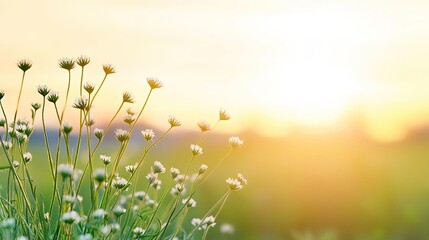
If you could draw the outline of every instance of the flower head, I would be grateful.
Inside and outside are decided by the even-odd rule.
[[[172,116],[171,115],[168,119],[169,124],[170,122],[171,127],[181,126],[181,122],[174,117]]]
[[[137,227],[133,229],[133,232],[136,237],[139,238],[143,236],[145,232],[145,230],[140,227]]]
[[[37,103],[32,103],[31,105],[35,112],[36,111],[39,109],[40,109],[41,105],[41,104],[36,102]]]
[[[135,165],[128,165],[125,167],[126,171],[130,173],[134,173],[137,168],[137,164],[133,164]]]
[[[189,199],[190,198],[184,199],[183,198],[182,202],[184,205],[185,203],[188,208],[192,208],[196,207],[197,202],[193,199],[191,198]]]
[[[248,183],[247,179],[240,173],[238,173],[237,178],[238,181],[240,182],[242,186],[246,186]]]
[[[94,178],[97,182],[102,183],[105,179],[106,175],[105,177],[105,170],[103,168],[99,168],[95,170],[94,173]]]
[[[125,123],[130,124],[132,124],[136,119],[132,116],[134,115],[126,115],[123,120]]]
[[[84,234],[80,235],[78,239],[81,240],[92,240],[93,238],[93,236],[89,233]]]
[[[46,85],[38,85],[37,88],[37,90],[39,93],[40,94],[44,97],[49,94],[50,90]]]
[[[115,131],[115,135],[117,139],[119,142],[123,142],[129,139],[130,135],[128,131],[121,129],[116,129]]]
[[[154,78],[147,78],[147,82],[151,88],[152,89],[161,88],[163,86],[162,81],[161,83],[158,79]]]
[[[157,179],[158,175],[159,174],[154,173],[150,173],[146,175],[146,179],[148,180],[150,184],[152,183]]]
[[[79,222],[81,219],[79,215],[76,211],[71,211],[63,214],[61,218],[62,221],[68,224],[71,224]]]
[[[56,103],[59,98],[59,96],[58,92],[54,91],[53,91],[47,96],[47,100],[53,103]]]
[[[3,97],[5,96],[5,91],[4,90],[0,90],[0,100],[4,98]]]
[[[29,152],[27,152],[23,154],[23,158],[24,162],[28,163],[29,162],[32,160],[32,154]]]
[[[232,148],[237,148],[242,146],[244,142],[243,140],[242,140],[238,137],[230,137],[229,139],[229,143]]]
[[[116,217],[119,217],[125,213],[126,213],[126,209],[120,205],[118,205],[113,209],[113,213],[114,213]]]
[[[104,64],[103,67],[103,69],[106,75],[115,73],[116,72],[113,66],[109,64]]]
[[[64,179],[70,177],[74,176],[73,175],[73,166],[68,164],[59,164],[58,167],[58,171],[62,176]]]
[[[103,138],[104,133],[104,129],[95,128],[94,130],[94,134],[98,140],[101,140],[102,136]]]
[[[85,83],[83,87],[88,94],[90,94],[94,91],[95,87],[96,86],[92,83],[86,82],[88,83]]]
[[[226,181],[229,186],[230,189],[234,191],[237,190],[239,190],[243,188],[243,186],[238,179],[236,179],[228,178]]]
[[[180,173],[179,169],[172,167],[170,170],[172,177],[172,179],[178,178],[177,177]]]
[[[85,110],[88,106],[88,100],[87,98],[83,96],[84,97],[80,97],[76,98],[76,99],[73,105],[73,108],[76,108],[81,110]]]
[[[24,72],[26,72],[28,70],[32,67],[32,62],[30,60],[26,59],[22,59],[17,62],[18,69],[19,68]]]
[[[159,179],[155,179],[151,184],[150,186],[154,188],[156,190],[162,189],[161,188],[162,181]]]
[[[61,68],[62,68],[69,71],[75,67],[75,63],[74,59],[68,58],[63,58],[59,60],[58,63],[60,67]]]
[[[62,129],[66,136],[67,135],[71,133],[73,128],[71,124],[69,122],[65,122],[63,125],[63,129]]]
[[[18,168],[20,164],[18,161],[14,160],[12,163],[12,164],[14,168]]]
[[[184,194],[185,192],[185,188],[184,184],[181,184],[179,183],[177,184],[172,188],[170,193],[173,195],[178,196],[176,195]]]
[[[90,60],[90,58],[82,55],[83,56],[81,56],[76,59],[76,63],[80,66],[83,67],[89,64]]]
[[[203,154],[203,150],[200,146],[195,144],[191,144],[190,147],[191,151],[193,155],[194,156]]]
[[[123,102],[132,103],[134,103],[134,100],[132,94],[129,92],[124,92],[123,95]]]
[[[220,232],[224,234],[234,234],[234,226],[228,223],[225,223],[221,224],[220,228]]]
[[[100,219],[104,218],[108,213],[108,212],[103,209],[98,209],[94,211],[93,214],[94,217]]]
[[[113,179],[112,183],[113,187],[118,188],[116,189],[121,189],[127,186],[128,185],[128,181],[126,179],[119,177],[115,177],[117,178]]]
[[[154,131],[151,129],[147,129],[145,130],[144,130],[141,132],[146,141],[148,141],[152,140],[155,136]]]
[[[165,172],[165,168],[162,164],[161,162],[157,161],[155,161],[153,165],[153,171],[155,174],[159,173],[163,173]]]
[[[100,155],[100,158],[105,165],[106,165],[110,164],[111,160],[111,157],[109,156],[104,155]]]
[[[209,216],[207,217],[203,220],[203,222],[207,227],[214,227],[216,225],[215,220],[216,219],[212,216]]]
[[[208,166],[204,164],[202,164],[199,169],[198,174],[200,174],[200,175],[206,172],[208,168]]]
[[[201,131],[203,132],[211,130],[210,126],[207,122],[201,121],[199,122],[197,123],[199,124],[197,124]]]
[[[14,218],[7,218],[0,222],[0,227],[4,228],[8,228],[8,229],[16,227],[15,226],[16,222]]]
[[[226,110],[221,109],[219,112],[219,121],[223,120],[227,120],[231,119],[231,117],[229,113],[227,112],[226,111]]]

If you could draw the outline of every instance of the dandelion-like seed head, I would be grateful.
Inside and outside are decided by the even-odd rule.
[[[28,163],[29,162],[32,160],[32,154],[29,152],[27,152],[23,154],[23,158],[24,162]]]
[[[50,90],[46,85],[38,85],[37,88],[38,93],[42,95],[44,97],[49,94]]]
[[[222,108],[219,112],[219,119],[220,121],[224,120],[228,120],[232,118],[231,117],[230,114],[223,109]]]
[[[104,134],[104,129],[95,128],[94,130],[94,134],[98,140],[101,140]]]
[[[105,170],[103,168],[99,168],[95,170],[94,173],[94,178],[97,182],[102,183],[105,179],[106,175],[105,177]]]
[[[128,92],[124,92],[123,95],[123,102],[132,103],[134,103],[134,101],[133,97],[131,93],[127,91]]]
[[[120,205],[118,205],[113,209],[113,213],[114,213],[116,217],[119,217],[126,213],[126,209]]]
[[[198,155],[202,155],[203,154],[203,150],[200,146],[195,144],[191,144],[190,147],[191,151],[193,155],[194,156]]]
[[[116,129],[115,131],[115,135],[118,141],[122,143],[123,142],[129,139],[130,135],[128,131],[126,130],[120,129]]]
[[[191,208],[197,207],[196,206],[197,202],[194,199],[190,198],[186,198],[188,199],[183,199],[182,202],[184,204],[186,204],[186,207]]]
[[[159,173],[163,173],[165,172],[165,168],[161,162],[157,161],[155,161],[153,165],[153,171],[155,174]]]
[[[211,130],[211,127],[210,126],[207,122],[203,121],[199,121],[201,122],[197,122],[199,123],[197,124],[201,131],[204,132]]]
[[[30,60],[26,59],[22,59],[17,62],[18,69],[19,68],[24,72],[26,72],[28,70],[32,67],[32,62]]]
[[[76,108],[81,110],[85,110],[88,106],[88,99],[84,96],[80,97],[76,98],[76,99],[73,105],[73,108]]]
[[[160,88],[164,86],[163,85],[162,82],[155,78],[147,78],[147,82],[151,88],[152,89]]]
[[[85,91],[89,94],[90,94],[94,91],[95,87],[96,86],[92,83],[88,82],[86,82],[83,87]]]
[[[153,130],[151,129],[145,129],[147,130],[143,130],[141,133],[146,141],[148,141],[152,140],[155,136],[155,134]]]
[[[122,189],[128,185],[128,181],[125,179],[121,177],[115,177],[117,178],[113,179],[112,183],[113,187],[117,188],[118,189]]]
[[[172,178],[172,179],[176,179],[180,173],[179,169],[172,167],[170,170]]]
[[[86,56],[82,55],[76,59],[76,63],[80,66],[83,67],[89,64],[90,62],[90,58]]]
[[[67,212],[62,215],[61,220],[62,221],[65,223],[69,224],[78,223],[81,219],[79,215],[76,211],[69,211],[71,212]]]
[[[103,69],[106,75],[112,74],[116,72],[115,68],[110,64],[104,64],[103,67]]]
[[[242,146],[244,142],[244,141],[239,138],[240,137],[233,137],[235,136],[229,138],[229,143],[232,148],[238,148]]]
[[[125,167],[126,171],[130,173],[134,173],[137,168],[137,164],[133,164],[135,165],[128,165]]]
[[[110,164],[111,160],[111,157],[106,155],[100,155],[100,158],[105,165],[106,165]]]
[[[136,238],[139,238],[143,236],[145,232],[145,231],[144,229],[140,227],[137,227],[133,229],[133,232]]]
[[[0,100],[2,100],[5,95],[5,91],[4,90],[0,90]]]
[[[74,59],[70,58],[63,58],[58,61],[59,67],[69,71],[71,70],[75,67],[75,63]]]
[[[202,164],[199,169],[198,174],[200,174],[200,175],[206,172],[208,168],[209,167],[205,164]]]
[[[228,178],[226,181],[226,182],[229,186],[230,189],[234,191],[237,190],[239,190],[243,188],[243,186],[238,179]]]
[[[73,166],[68,164],[59,164],[58,167],[58,171],[61,175],[63,178],[64,179],[68,178],[73,176]]]
[[[58,92],[54,91],[53,91],[47,96],[47,100],[55,104],[59,98],[59,96]]]
[[[36,111],[39,109],[40,109],[41,105],[41,104],[36,102],[37,103],[32,103],[31,105],[35,112]]]
[[[170,123],[171,127],[174,127],[181,126],[181,122],[173,116],[169,116],[168,121]]]
[[[65,122],[63,125],[62,131],[66,134],[64,135],[67,135],[71,133],[73,128],[71,124],[69,122]]]

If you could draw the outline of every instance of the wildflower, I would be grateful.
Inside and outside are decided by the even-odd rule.
[[[87,108],[88,102],[87,98],[85,97],[77,97],[72,107],[75,108],[82,110],[85,110]]]
[[[128,124],[132,124],[136,119],[132,116],[134,115],[127,115],[125,116],[123,121]]]
[[[81,177],[83,173],[84,172],[80,169],[75,169],[73,172],[73,179],[74,181],[78,181]]]
[[[58,92],[54,91],[52,92],[47,96],[47,100],[55,104],[59,98],[59,96]]]
[[[147,199],[146,204],[148,207],[153,207],[158,205],[155,201],[151,199]]]
[[[134,100],[132,94],[128,92],[124,92],[123,95],[123,102],[132,103],[134,103]]]
[[[112,182],[113,187],[117,188],[118,189],[122,189],[128,185],[128,181],[125,179],[120,177],[116,177]]]
[[[134,173],[137,167],[137,165],[135,164],[133,165],[128,165],[125,167],[126,171],[130,173]]]
[[[18,168],[20,164],[19,163],[18,161],[14,160],[12,163],[12,164],[14,168]]]
[[[43,216],[46,221],[49,221],[50,217],[49,218],[49,214],[47,211],[46,214],[45,212]]]
[[[147,130],[143,130],[141,133],[147,142],[148,141],[149,141],[153,139],[155,135],[153,130],[151,129],[145,129]]]
[[[223,234],[234,234],[234,226],[228,223],[225,223],[221,224],[220,228],[220,232]]]
[[[18,240],[28,240],[28,238],[24,236],[19,236],[15,239]]]
[[[203,150],[200,146],[195,144],[191,144],[190,147],[191,151],[193,155],[194,156],[203,154]]]
[[[41,107],[41,104],[37,103],[32,103],[31,105],[35,112],[36,111]]]
[[[120,230],[120,226],[119,223],[111,223],[110,226],[112,232],[114,233],[119,231]]]
[[[246,178],[244,178],[244,176],[242,174],[238,173],[237,178],[237,179],[241,184],[242,185],[244,186],[247,185],[248,182]]]
[[[229,143],[232,148],[237,148],[242,146],[244,141],[242,140],[238,137],[230,137],[229,139]]]
[[[94,135],[95,135],[97,139],[101,140],[104,134],[104,129],[95,128],[94,131]]]
[[[113,213],[114,213],[116,217],[119,217],[125,213],[126,213],[126,209],[120,205],[118,205],[113,209]]]
[[[85,83],[83,87],[88,94],[90,94],[94,91],[95,87],[96,86],[92,83],[86,82],[88,83]]]
[[[146,180],[147,178],[150,184],[154,182],[157,178],[158,174],[154,173],[150,173],[146,175]]]
[[[219,111],[219,121],[223,120],[227,120],[231,119],[231,117],[229,113],[222,109]]]
[[[106,165],[110,164],[111,160],[111,157],[109,156],[104,155],[100,155],[100,158],[105,165]]]
[[[63,179],[65,179],[69,177],[72,177],[73,173],[73,166],[68,164],[59,164],[58,167],[58,172],[62,175]]]
[[[64,194],[63,199],[64,202],[72,204],[73,203],[77,201],[75,200],[77,200],[75,196],[69,195],[65,195]]]
[[[17,62],[17,66],[24,72],[25,72],[31,68],[32,66],[32,62],[30,60],[26,59],[22,59]]]
[[[196,227],[198,227],[198,230],[202,230],[201,223],[202,225],[202,220],[199,218],[194,218],[191,220],[191,224]]]
[[[85,125],[90,126],[94,125],[95,123],[96,122],[92,119],[88,119],[87,121],[86,119]]]
[[[78,223],[81,219],[79,215],[76,211],[71,211],[63,214],[61,218],[62,221],[68,224]]]
[[[113,66],[109,64],[110,65],[105,64],[104,66],[103,64],[103,69],[106,75],[115,73],[116,72]]]
[[[201,174],[205,173],[208,168],[208,166],[204,164],[202,164],[199,169],[198,173],[201,175]]]
[[[171,190],[170,194],[171,192],[171,194],[176,196],[181,194],[185,192],[185,188],[184,184],[176,184]]]
[[[161,188],[162,181],[158,179],[157,179],[155,180],[151,183],[151,186],[156,190],[160,190]]]
[[[183,199],[182,202],[184,205],[185,203],[188,208],[192,208],[196,207],[196,201],[194,199],[190,198],[186,199]]]
[[[46,85],[38,85],[37,88],[38,93],[42,95],[44,97],[49,94],[50,90]]]
[[[65,122],[63,125],[63,131],[65,134],[66,135],[70,134],[73,128],[69,122]]]
[[[177,126],[181,126],[181,122],[174,117],[173,116],[169,116],[168,121],[170,124],[172,128]]]
[[[0,222],[0,225],[3,229],[4,228],[10,229],[15,227],[16,222],[14,218],[7,218]]]
[[[183,174],[179,174],[175,179],[176,182],[181,183],[185,181],[186,180],[188,180],[188,177]]]
[[[230,178],[229,177],[226,181],[230,188],[230,189],[234,191],[235,190],[239,190],[243,188],[243,187],[239,180]]]
[[[0,100],[4,98],[3,97],[5,96],[5,91],[4,90],[0,90]]]
[[[85,234],[79,236],[79,240],[92,240],[93,238],[93,236],[89,233]]]
[[[83,56],[81,56],[76,59],[76,63],[80,66],[83,67],[87,65],[88,63],[89,65],[90,59],[91,58],[81,55]]]
[[[176,179],[180,173],[179,169],[175,168],[172,167],[170,170],[172,177],[172,179]]]
[[[158,79],[154,78],[147,78],[147,82],[151,88],[152,89],[161,88],[163,86],[162,81],[161,83]]]
[[[203,121],[199,121],[201,122],[197,122],[199,123],[197,124],[201,131],[203,132],[211,130],[210,125],[207,123]]]
[[[108,236],[110,234],[111,230],[110,226],[109,225],[105,225],[100,228],[100,231],[104,236]]]
[[[95,170],[94,175],[94,179],[98,182],[100,183],[104,181],[105,179],[105,170],[103,168],[99,168]]]
[[[134,116],[135,114],[134,110],[133,112],[131,108],[127,108],[126,113],[129,115]]]
[[[157,161],[155,161],[153,165],[153,171],[155,174],[159,173],[163,173],[165,172],[165,168],[162,164],[161,162]]]
[[[103,209],[98,209],[94,211],[93,214],[94,217],[100,219],[104,218],[108,213]]]
[[[116,129],[115,132],[116,137],[119,142],[123,142],[129,139],[130,136],[128,131],[120,129]]]
[[[32,154],[29,152],[27,152],[23,154],[23,159],[25,163],[27,163],[31,161],[32,159]]]
[[[137,227],[133,229],[133,232],[137,238],[139,238],[143,236],[145,232],[145,230],[139,227]]]
[[[63,58],[59,60],[58,63],[60,67],[61,68],[62,68],[69,71],[75,67],[75,61],[73,59],[69,58]]]
[[[212,216],[209,216],[207,217],[203,220],[203,222],[207,227],[214,227],[216,225],[215,220],[216,219]]]

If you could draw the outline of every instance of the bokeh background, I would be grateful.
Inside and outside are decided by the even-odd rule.
[[[213,230],[212,239],[428,239],[429,201],[429,80],[429,1],[343,1],[337,0],[317,1],[243,0],[169,1],[100,1],[0,1],[0,88],[6,90],[5,108],[13,112],[22,72],[14,65],[18,59],[27,58],[33,60],[33,68],[28,72],[21,105],[29,110],[20,112],[20,117],[29,116],[30,102],[41,102],[35,86],[44,83],[61,94],[65,93],[67,76],[65,71],[57,67],[57,60],[64,57],[76,58],[82,54],[91,57],[86,79],[96,84],[100,82],[103,75],[101,64],[112,64],[118,72],[110,76],[95,106],[96,127],[102,127],[120,103],[123,91],[131,91],[135,97],[134,111],[142,104],[148,91],[145,77],[156,77],[166,85],[154,94],[141,122],[141,128],[152,127],[159,133],[168,126],[166,120],[172,114],[182,121],[183,126],[158,147],[151,157],[168,165],[181,166],[186,162],[189,144],[198,139],[197,122],[203,120],[215,124],[219,108],[223,108],[232,114],[232,120],[220,123],[206,139],[205,154],[200,160],[213,167],[228,149],[227,138],[236,134],[245,140],[245,146],[234,153],[207,185],[207,191],[198,198],[201,213],[216,201],[225,188],[224,179],[239,172],[248,177],[250,185],[231,197],[219,221],[233,223],[237,232],[231,236],[218,236],[219,228]],[[76,84],[72,90],[77,97],[79,70],[71,73]],[[74,123],[74,111],[66,112],[65,119]],[[55,118],[51,117],[50,126],[55,129]],[[38,175],[43,182],[42,168]],[[133,152],[127,156],[132,162]]]

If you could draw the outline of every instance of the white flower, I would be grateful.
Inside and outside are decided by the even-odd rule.
[[[172,167],[170,170],[171,174],[173,179],[175,179],[180,173],[179,169],[175,168]]]
[[[110,224],[110,225],[112,233],[113,232],[118,232],[120,230],[120,226],[119,223],[114,223]]]
[[[63,129],[62,129],[63,131],[66,135],[70,133],[71,133],[72,129],[73,129],[72,125],[68,122],[65,122],[63,125]]]
[[[173,116],[169,116],[168,121],[170,123],[171,127],[176,127],[181,125],[181,122],[174,117]]]
[[[184,194],[185,192],[185,188],[184,184],[181,184],[179,183],[177,184],[172,188],[170,193],[173,195],[178,196],[176,195]]]
[[[58,171],[62,176],[64,178],[72,177],[73,175],[73,166],[68,164],[59,164],[58,167]]]
[[[146,195],[147,194],[143,191],[137,191],[139,192],[135,192],[134,195],[138,200],[142,201]]]
[[[108,236],[110,234],[111,230],[110,226],[109,225],[105,225],[101,227],[100,230],[103,235]]]
[[[15,226],[15,219],[13,218],[7,218],[0,222],[0,226],[3,228],[14,228]]]
[[[112,183],[113,187],[118,188],[116,189],[121,189],[125,187],[128,183],[129,182],[125,179],[121,177],[115,177],[117,178],[113,179]]]
[[[108,213],[103,209],[98,209],[93,212],[93,216],[96,218],[99,218],[100,219],[105,217]]]
[[[32,159],[32,154],[29,152],[27,152],[23,154],[23,160],[27,163],[31,161]]]
[[[243,144],[243,140],[242,140],[238,137],[230,137],[229,139],[229,143],[232,148],[237,148],[242,146]]]
[[[92,240],[93,238],[93,236],[89,233],[82,235],[79,236],[79,240]]]
[[[151,88],[152,89],[161,88],[163,86],[162,82],[155,78],[147,78],[147,82]]]
[[[193,207],[192,208],[196,207],[196,201],[194,199],[190,198],[190,200],[188,197],[187,199],[183,199],[182,202],[184,205],[185,203],[187,207],[189,208]]]
[[[199,218],[194,218],[191,220],[191,224],[196,227],[198,227],[198,230],[202,230],[203,228],[201,226],[202,220]]]
[[[202,164],[199,169],[199,172],[198,172],[200,175],[204,173],[205,173],[208,168],[208,166],[204,164]]]
[[[19,163],[18,161],[14,160],[12,163],[12,164],[14,168],[18,168],[20,164]]]
[[[111,157],[109,156],[104,155],[100,155],[100,158],[105,165],[108,165],[111,161]]]
[[[229,186],[231,190],[239,190],[243,188],[243,187],[239,180],[230,178],[229,177],[226,181]]]
[[[140,237],[144,235],[145,231],[145,230],[140,227],[137,227],[133,229],[133,233],[137,236],[135,237]]]
[[[106,176],[105,175],[105,170],[102,168],[97,168],[94,172],[94,179],[98,182],[100,183],[104,181]]]
[[[19,236],[15,239],[18,240],[28,240],[28,238],[24,236]]]
[[[117,205],[113,210],[114,213],[116,217],[118,217],[124,214],[125,212],[126,214],[126,209],[120,205]]]
[[[219,121],[223,120],[227,120],[231,119],[231,117],[229,113],[222,109],[219,111]]]
[[[62,215],[61,220],[64,222],[68,224],[71,224],[79,222],[81,219],[79,215],[76,211],[70,211],[72,212],[67,212]]]
[[[146,175],[146,180],[147,178],[150,184],[154,182],[157,178],[158,174],[154,173],[150,173]]]
[[[161,189],[161,187],[162,181],[158,179],[155,179],[151,184],[152,187],[157,190]]]
[[[153,171],[155,174],[159,173],[163,173],[165,172],[165,168],[162,164],[161,162],[157,161],[155,161],[153,165]]]
[[[12,142],[10,141],[3,141],[3,144],[6,150],[10,149],[12,146]]]
[[[225,223],[221,224],[220,228],[220,232],[224,234],[234,234],[234,226],[228,223]]]
[[[101,140],[101,138],[102,138],[104,134],[104,130],[103,129],[95,128],[94,131],[94,135],[95,135],[97,139]]]
[[[137,167],[137,164],[133,164],[135,165],[128,165],[125,167],[126,171],[130,173],[134,173]]]
[[[207,123],[203,121],[199,121],[201,122],[197,122],[199,123],[197,124],[201,131],[203,132],[211,130],[210,125]]]
[[[203,220],[203,222],[207,227],[214,227],[216,225],[215,220],[216,219],[212,216],[209,216],[207,217]]]
[[[238,173],[237,178],[237,179],[241,184],[242,185],[244,186],[247,185],[248,182],[246,178],[244,178],[244,176],[240,173]]]
[[[46,214],[45,212],[43,216],[46,221],[49,221],[50,217],[49,219],[49,214],[47,211]]]
[[[129,139],[130,135],[128,131],[126,130],[120,129],[116,129],[115,131],[115,135],[117,139],[119,142],[123,142]]]
[[[195,144],[191,144],[190,147],[190,148],[192,152],[193,156],[198,155],[199,155],[203,154],[203,150],[200,146]]]
[[[154,131],[151,129],[145,129],[147,130],[143,130],[141,133],[145,139],[145,140],[149,141],[153,139],[155,136]]]
[[[64,194],[63,199],[64,202],[72,204],[73,203],[76,201],[76,197],[71,195],[65,195]]]

